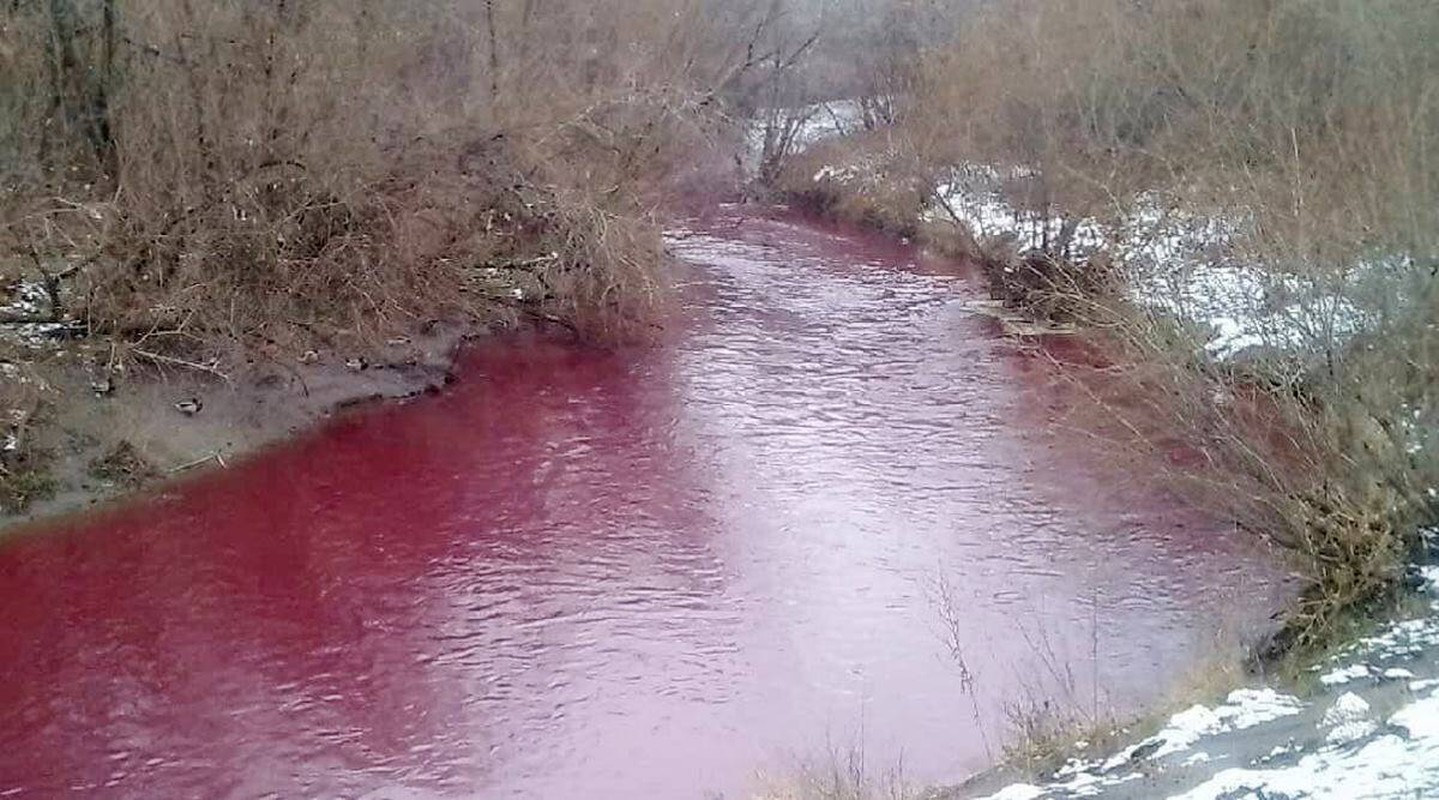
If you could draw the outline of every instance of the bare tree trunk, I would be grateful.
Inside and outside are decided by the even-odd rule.
[[[110,112],[110,94],[115,84],[115,57],[118,34],[115,0],[104,0],[102,8],[102,61],[99,84],[96,89],[93,107],[96,125],[98,155],[103,169],[110,179],[118,184],[120,167]]]
[[[485,10],[488,38],[490,82],[490,93],[492,101],[496,100],[499,94],[500,62],[498,47],[498,40],[494,12],[494,0],[485,0]]]
[[[51,78],[50,118],[61,117],[64,131],[82,138],[102,172],[113,178],[118,170],[109,109],[109,91],[114,78],[115,47],[117,35],[115,0],[104,0],[101,7],[100,48],[99,64],[96,63],[93,49],[87,49],[82,56],[81,42],[77,41],[82,29],[74,0],[49,0],[51,35],[49,46]],[[49,151],[47,135],[42,143],[42,151]]]

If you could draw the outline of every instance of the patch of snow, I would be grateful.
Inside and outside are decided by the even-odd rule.
[[[1294,797],[1357,800],[1368,798],[1426,797],[1439,790],[1439,772],[1433,768],[1439,755],[1439,740],[1412,741],[1386,734],[1358,748],[1332,747],[1305,757],[1293,766],[1276,769],[1237,768],[1222,771],[1194,789],[1174,797],[1186,800],[1216,800],[1234,797]]]
[[[999,171],[987,165],[968,164],[952,170],[949,180],[938,185],[933,193],[936,206],[926,211],[925,217],[931,221],[945,219],[961,221],[976,238],[1007,238],[1021,252],[1041,248],[1061,235],[1067,221],[1062,217],[1050,217],[1038,212],[1017,208],[1005,197]],[[1070,243],[1071,256],[1080,259],[1086,258],[1109,244],[1109,234],[1095,219],[1068,220],[1073,227]],[[1012,178],[1028,178],[1038,174],[1030,167],[1013,167],[1009,173]]]
[[[1361,663],[1339,668],[1320,676],[1319,681],[1326,686],[1336,686],[1343,685],[1358,679],[1370,677],[1371,673],[1369,665]]]
[[[1305,748],[1292,740],[1285,744],[1276,746],[1266,755],[1261,758],[1260,761],[1271,761],[1278,758],[1300,752]]]
[[[1076,219],[1068,257],[1080,262],[1100,251],[1108,251],[1129,276],[1131,300],[1146,308],[1208,329],[1211,335],[1204,349],[1212,357],[1223,360],[1236,357],[1248,351],[1301,352],[1330,345],[1368,327],[1373,321],[1351,301],[1311,280],[1278,274],[1245,261],[1239,247],[1255,225],[1242,211],[1205,215],[1182,211],[1155,192],[1139,197],[1131,209],[1106,222],[1092,218]],[[990,165],[965,164],[952,169],[936,189],[926,220],[960,222],[978,239],[1007,239],[1022,253],[1058,239],[1066,218],[1018,208],[1005,192],[1005,181],[1032,178],[1039,174],[1032,167],[1018,166],[1004,172]],[[1383,265],[1360,265],[1370,273],[1381,272]]]
[[[1400,668],[1389,668],[1382,673],[1383,677],[1388,680],[1411,680],[1415,678],[1415,674],[1406,669]]]
[[[1171,717],[1166,728],[1137,747],[1159,742],[1159,746],[1151,756],[1156,759],[1185,750],[1206,736],[1245,729],[1277,719],[1297,714],[1305,708],[1304,702],[1267,688],[1241,689],[1231,692],[1224,703],[1212,709],[1202,705],[1196,705]]]
[[[1322,717],[1321,724],[1331,729],[1326,735],[1326,742],[1333,744],[1349,744],[1360,740],[1374,733],[1378,728],[1377,722],[1371,718],[1371,708],[1369,703],[1353,692],[1347,692],[1338,698]]]
[[[36,282],[18,281],[4,288],[10,299],[6,302],[0,302],[0,316],[17,317],[43,317],[50,312],[50,298],[43,285]],[[70,330],[72,326],[69,322],[32,322],[0,326],[0,337],[31,350],[43,349]]]
[[[10,285],[9,290],[12,299],[7,303],[0,305],[0,312],[18,315],[35,315],[45,313],[49,305],[49,296],[41,282],[18,281]]]
[[[1035,800],[1044,796],[1044,791],[1038,787],[1027,784],[1014,784],[1003,789],[997,793],[988,796],[986,800]]]
[[[1419,568],[1420,577],[1427,583],[1426,591],[1435,594],[1439,594],[1439,566],[1423,566]]]
[[[1322,725],[1334,725],[1358,719],[1368,718],[1371,710],[1370,704],[1358,695],[1352,692],[1346,692],[1338,698],[1322,717]]]
[[[1415,694],[1419,694],[1432,689],[1439,689],[1439,679],[1425,679],[1410,682],[1408,687],[1410,692]]]
[[[1413,703],[1398,711],[1389,718],[1389,724],[1407,729],[1411,740],[1423,739],[1428,741],[1439,756],[1439,697],[1431,697]]]

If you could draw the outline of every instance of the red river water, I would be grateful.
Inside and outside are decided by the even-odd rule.
[[[1000,750],[1013,704],[1129,708],[1163,695],[1208,648],[1221,619],[1234,629],[1263,618],[1277,592],[1273,569],[1238,536],[1094,464],[1084,436],[1045,429],[1046,392],[1024,348],[964,306],[982,291],[970,276],[881,239],[786,218],[722,216],[678,233],[671,247],[692,266],[682,318],[662,344],[610,352],[542,341],[482,343],[466,355],[456,387],[441,395],[345,417],[312,436],[136,503],[12,538],[0,548],[0,796],[232,797],[741,798],[806,761],[861,754],[875,773],[900,765],[912,781],[952,781],[986,766]]]

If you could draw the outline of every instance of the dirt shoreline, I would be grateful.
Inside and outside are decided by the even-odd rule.
[[[76,363],[57,366],[43,374],[53,393],[31,436],[31,445],[47,455],[45,467],[54,489],[21,513],[0,516],[0,537],[39,526],[66,515],[128,499],[182,477],[227,466],[237,460],[312,430],[339,414],[375,403],[400,401],[436,391],[454,381],[454,363],[466,342],[497,333],[476,323],[456,322],[433,325],[425,332],[398,338],[364,357],[337,351],[316,351],[301,359],[255,360],[224,379],[187,368],[153,370],[141,375],[115,378],[108,394],[98,392],[90,372]]]

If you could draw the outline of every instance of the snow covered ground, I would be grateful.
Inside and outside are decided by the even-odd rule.
[[[1342,292],[1290,275],[1282,276],[1244,260],[1240,247],[1250,224],[1241,214],[1202,216],[1176,209],[1157,194],[1143,196],[1115,220],[1077,219],[1068,256],[1080,262],[1100,251],[1108,251],[1127,275],[1131,298],[1143,306],[1208,330],[1207,353],[1221,360],[1260,350],[1277,353],[1323,349],[1325,344],[1341,341],[1366,326],[1366,314]],[[1056,238],[1065,220],[1017,209],[1004,192],[1004,181],[1034,177],[1032,169],[1012,168],[1005,174],[985,165],[971,165],[953,170],[950,179],[939,184],[929,216],[933,219],[955,219],[967,225],[977,238],[1008,237],[1021,253]]]
[[[1250,224],[1242,214],[1203,216],[1179,210],[1158,194],[1145,195],[1109,219],[1075,218],[1067,256],[1079,262],[1106,250],[1127,275],[1131,298],[1144,307],[1207,331],[1206,351],[1218,360],[1262,352],[1274,354],[1319,351],[1365,328],[1370,319],[1341,286],[1329,286],[1259,267],[1244,258],[1241,247]],[[968,164],[953,168],[939,180],[926,216],[930,221],[962,223],[978,240],[1005,239],[1020,253],[1058,239],[1066,219],[1025,210],[1011,201],[1010,188],[1037,177],[1035,170],[1021,166],[1003,169],[981,164]],[[869,174],[877,169],[867,161],[822,168],[814,175],[814,182],[863,187],[884,177]]]
[[[1105,758],[1072,761],[1047,782],[1012,784],[980,796],[998,800],[1023,800],[1085,798],[1172,798],[1176,800],[1295,800],[1439,797],[1439,567],[1422,568],[1431,613],[1420,618],[1396,622],[1373,635],[1357,641],[1315,669],[1315,689],[1301,698],[1265,688],[1237,690],[1216,707],[1197,705],[1172,716],[1160,732]]]

